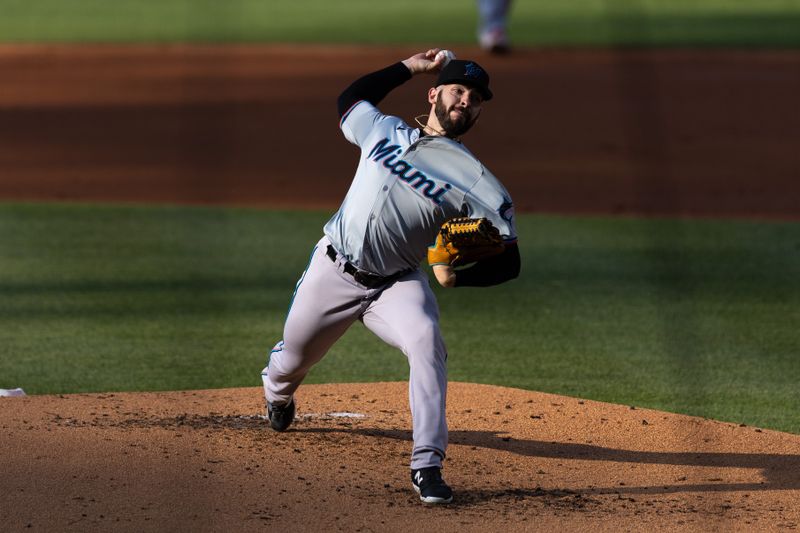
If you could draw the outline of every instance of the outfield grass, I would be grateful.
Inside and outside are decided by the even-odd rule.
[[[519,220],[524,268],[520,280],[492,289],[438,290],[452,380],[497,384],[668,410],[800,433],[800,331],[800,224],[733,221],[699,221],[580,218],[522,215]],[[279,335],[294,285],[329,214],[210,208],[0,204],[0,388],[22,387],[31,394],[97,391],[193,389],[260,385],[259,373]],[[404,357],[357,324],[310,374],[309,383],[407,379],[407,366]]]
[[[409,0],[379,3],[366,0],[296,0],[290,3],[271,0],[60,0],[0,0],[0,42],[248,42],[411,43],[427,45],[434,43],[475,43],[476,0]],[[515,44],[529,46],[733,46],[796,47],[800,45],[800,3],[794,0],[574,0],[565,3],[547,0],[527,0],[514,2],[510,30]]]

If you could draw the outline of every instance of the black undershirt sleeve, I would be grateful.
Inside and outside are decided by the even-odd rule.
[[[473,265],[462,270],[456,270],[456,287],[472,286],[477,287],[486,287],[500,284],[518,277],[521,267],[521,260],[517,244],[507,245],[503,253],[478,262]]]
[[[338,97],[338,113],[340,118],[358,101],[365,100],[376,106],[391,91],[411,79],[412,74],[401,61],[395,64],[375,72],[365,75],[354,82]]]

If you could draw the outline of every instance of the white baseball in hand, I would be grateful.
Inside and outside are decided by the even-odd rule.
[[[452,51],[444,49],[446,50],[441,50],[437,53],[435,57],[435,61],[440,62],[441,67],[446,66],[450,61],[456,57]]]

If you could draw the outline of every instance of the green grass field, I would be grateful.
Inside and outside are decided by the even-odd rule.
[[[366,0],[296,0],[290,3],[271,0],[116,0],[36,0],[0,0],[0,42],[252,42],[397,43],[475,43],[476,0],[407,0],[391,3],[378,3]],[[517,0],[513,5],[510,32],[514,42],[521,46],[709,46],[796,47],[800,45],[800,1],[790,0],[573,0],[566,3],[547,0]]]
[[[492,289],[439,290],[442,324],[450,352],[449,367],[452,380],[496,384],[655,408],[800,433],[800,331],[800,223],[555,217],[520,215],[519,226],[524,266],[520,280]],[[0,388],[23,387],[29,394],[89,391],[158,390],[256,386],[270,347],[278,340],[292,291],[329,213],[210,208],[0,203]],[[313,371],[307,382],[341,382],[407,379],[406,359],[357,324]]]
[[[495,289],[438,290],[450,355],[449,367],[452,380],[497,384],[667,410],[800,433],[800,223],[519,216],[524,269],[520,279]],[[278,338],[293,288],[328,213],[204,208],[0,203],[0,388],[22,387],[30,394],[93,391],[170,390],[260,385],[259,373]],[[0,0],[0,43],[77,42],[251,42],[416,44],[475,43],[475,0],[376,2],[367,1],[185,0]],[[510,33],[516,46],[593,46],[797,48],[800,44],[800,2],[793,0],[575,0],[569,2],[515,0]],[[341,382],[407,379],[405,358],[357,324],[311,373],[308,382]]]

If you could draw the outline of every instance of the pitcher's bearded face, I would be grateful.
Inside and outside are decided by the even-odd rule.
[[[476,122],[481,110],[482,99],[479,93],[474,89],[457,84],[445,86],[437,95],[434,111],[437,118],[445,133],[450,137],[458,137],[466,133]]]

